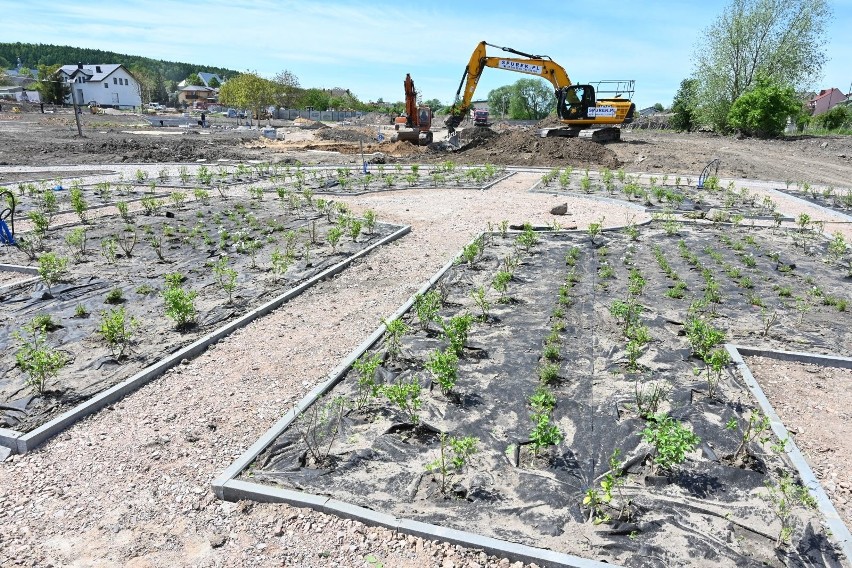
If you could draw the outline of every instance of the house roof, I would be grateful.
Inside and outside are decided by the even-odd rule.
[[[208,88],[210,83],[213,78],[216,78],[221,85],[223,82],[222,78],[217,74],[213,73],[199,72],[198,76]]]
[[[178,90],[183,91],[214,91],[214,89],[205,86],[189,85],[191,86],[186,86]]]
[[[59,70],[70,77],[74,77],[80,74],[84,74],[88,77],[87,81],[95,82],[104,80],[116,70],[123,66],[120,64],[103,64],[95,65],[83,65],[82,71],[77,65],[63,65]]]
[[[819,95],[817,95],[811,99],[811,102],[815,102],[819,100],[827,97],[831,97],[833,98],[839,96],[841,100],[845,100],[846,96],[839,89],[835,88],[828,89],[824,89],[820,91]]]

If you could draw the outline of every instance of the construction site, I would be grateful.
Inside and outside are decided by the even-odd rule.
[[[676,132],[639,120],[619,124],[617,141],[542,133],[571,123],[567,118],[475,124],[476,117],[426,117],[414,105],[404,118],[369,112],[345,122],[207,117],[203,128],[194,115],[174,127],[126,110],[82,115],[24,104],[0,111],[0,312],[4,324],[0,336],[0,563],[4,566],[427,566],[469,568],[491,566],[850,566],[852,514],[852,305],[852,140],[847,136],[793,136],[765,139]]]

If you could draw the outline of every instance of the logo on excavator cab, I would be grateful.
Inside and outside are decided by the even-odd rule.
[[[590,107],[588,110],[587,115],[589,118],[598,117],[616,117],[616,111],[615,107],[611,106],[600,106],[598,107]]]
[[[498,68],[519,72],[540,75],[542,74],[542,66],[525,63],[509,60],[504,60],[500,59]]]

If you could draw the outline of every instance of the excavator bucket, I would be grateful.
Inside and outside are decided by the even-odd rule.
[[[456,131],[449,135],[447,140],[447,144],[455,148],[459,148],[460,146],[459,133]]]

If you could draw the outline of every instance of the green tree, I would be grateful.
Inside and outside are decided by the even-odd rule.
[[[185,78],[186,86],[204,86],[204,82],[201,79],[197,72],[193,72]]]
[[[763,74],[777,83],[802,88],[818,75],[826,59],[826,28],[832,12],[826,0],[732,0],[714,22],[705,29],[696,49],[695,58],[696,76],[699,81],[699,96],[702,117],[720,131],[727,131],[729,111],[734,102],[753,86],[759,74]]]
[[[38,83],[36,88],[39,92],[43,102],[53,104],[63,104],[70,93],[70,87],[63,83],[58,73],[59,65],[50,66],[44,65],[38,65]]]
[[[551,87],[542,80],[534,79],[520,79],[512,85],[513,96],[510,102],[510,111],[512,119],[531,119],[535,120],[545,118],[555,106],[555,97]]]
[[[673,129],[691,132],[698,126],[697,122],[698,90],[699,82],[695,79],[685,79],[681,82],[680,87],[673,100],[671,110],[673,114],[670,122]]]
[[[143,65],[135,64],[128,69],[136,80],[137,90],[141,99],[142,103],[146,104],[154,100],[153,95],[156,79],[156,74]]]
[[[323,89],[311,88],[304,91],[298,102],[298,106],[302,108],[312,107],[315,110],[323,111],[329,109],[330,97]]]
[[[151,101],[163,104],[169,103],[168,102],[169,95],[166,86],[164,77],[161,71],[157,69],[154,75],[154,83],[151,95]]]
[[[275,103],[278,108],[285,108],[290,109],[296,106],[297,99],[301,91],[298,77],[289,70],[285,69],[275,75],[273,81],[275,84]]]
[[[239,75],[226,82],[221,88],[219,94],[219,99],[222,104],[239,108],[251,109],[256,118],[260,117],[266,107],[275,104],[275,98],[276,86],[273,82],[263,78],[253,72],[248,72]]]
[[[839,129],[844,126],[848,128],[852,122],[852,106],[838,105],[828,111],[817,116],[813,117],[812,121],[822,127],[828,130],[834,130]]]
[[[487,97],[489,108],[494,115],[499,114],[501,118],[505,117],[509,110],[510,104],[513,97],[513,87],[510,85],[505,85],[490,91]]]
[[[728,121],[731,127],[735,128],[747,135],[764,138],[778,136],[782,134],[787,123],[788,117],[794,116],[801,112],[802,104],[792,87],[785,86],[766,76],[761,75],[756,78],[756,83],[753,88],[738,98],[733,104],[729,112]]]
[[[653,106],[654,109],[659,112],[663,112],[665,110],[664,106],[660,103],[655,103]]]
[[[434,112],[444,107],[438,98],[434,98],[422,102],[422,104],[429,107]]]
[[[221,85],[220,81],[214,76],[215,77],[212,77],[208,83],[209,88],[219,88]]]

